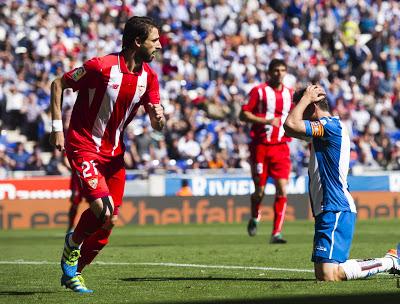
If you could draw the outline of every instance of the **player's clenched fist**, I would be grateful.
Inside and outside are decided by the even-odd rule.
[[[150,119],[152,127],[157,130],[160,131],[163,129],[165,121],[164,114],[164,110],[161,104],[153,104],[149,103],[148,108],[148,112]]]
[[[49,139],[51,146],[55,147],[56,148],[60,151],[64,151],[65,150],[64,145],[65,140],[64,139],[64,134],[62,131],[58,132],[56,132],[52,131]]]
[[[164,110],[161,104],[150,104],[150,111],[154,112],[153,113],[153,117],[158,121],[161,121],[164,117]]]

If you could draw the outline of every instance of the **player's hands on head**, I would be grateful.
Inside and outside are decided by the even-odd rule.
[[[304,94],[304,98],[305,97],[312,103],[316,103],[322,100],[326,97],[326,93],[324,89],[319,85],[309,85],[306,90]]]
[[[51,145],[56,148],[60,151],[64,151],[65,150],[64,143],[64,134],[62,131],[56,132],[52,131],[50,135],[50,139],[49,140]]]

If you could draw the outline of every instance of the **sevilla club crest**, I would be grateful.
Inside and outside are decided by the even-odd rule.
[[[98,184],[98,180],[97,178],[93,178],[91,179],[90,179],[87,181],[89,185],[92,189],[96,189]]]

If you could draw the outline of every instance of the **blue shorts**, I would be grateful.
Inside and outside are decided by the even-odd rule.
[[[345,212],[331,212],[324,212],[315,217],[315,229],[313,253],[311,261],[318,263],[343,263],[349,258],[350,250],[353,237],[356,219],[356,213],[347,211]]]

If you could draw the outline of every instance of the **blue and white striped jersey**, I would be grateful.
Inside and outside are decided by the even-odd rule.
[[[306,131],[306,137],[312,137],[311,153],[309,167],[309,193],[313,215],[316,216],[324,211],[350,211],[356,213],[356,207],[353,199],[348,190],[347,177],[349,168],[350,154],[350,139],[347,130],[338,117],[325,117],[317,121],[305,121]]]

